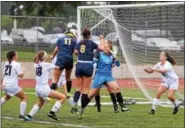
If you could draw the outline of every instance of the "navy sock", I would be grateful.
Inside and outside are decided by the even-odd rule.
[[[89,98],[87,94],[82,94],[81,103],[81,108],[83,109],[87,106],[91,99]]]
[[[115,93],[110,93],[111,101],[112,99],[113,106],[118,107],[117,104]]]
[[[119,103],[121,107],[125,106],[123,104],[123,98],[121,92],[117,92],[119,93],[116,93],[116,96]]]
[[[98,96],[95,96],[95,101],[98,107],[99,105],[100,107],[100,95],[96,95]]]
[[[80,93],[81,95],[80,91],[77,91],[74,93],[73,102],[77,103],[80,97]]]
[[[67,92],[69,93],[71,90],[72,85],[72,81],[67,81],[66,85],[67,87]]]

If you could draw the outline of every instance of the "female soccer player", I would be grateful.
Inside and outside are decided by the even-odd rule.
[[[21,71],[21,67],[20,63],[16,62],[18,61],[18,55],[16,51],[9,51],[7,54],[7,61],[4,66],[3,77],[4,75],[3,84],[3,88],[5,92],[5,97],[4,95],[1,99],[1,105],[2,105],[7,101],[13,97],[14,95],[20,98],[21,101],[20,106],[20,113],[19,118],[24,118],[24,114],[26,109],[27,103],[27,97],[23,91],[18,85],[18,78],[23,78],[24,74],[22,70]]]
[[[57,100],[50,112],[49,111],[48,116],[55,120],[59,120],[55,114],[60,108],[64,101],[65,101],[66,97],[65,95],[61,93],[54,90],[51,90],[48,84],[49,74],[50,70],[56,68],[60,68],[50,63],[44,62],[47,57],[47,53],[44,51],[39,51],[36,56],[34,60],[35,64],[34,63],[36,78],[36,85],[35,90],[36,88],[36,94],[39,100],[39,102],[38,103],[34,105],[32,109],[28,115],[24,117],[26,121],[32,120],[32,118],[44,104],[47,97],[53,98]]]
[[[120,92],[120,89],[116,81],[112,76],[112,66],[113,62],[116,66],[119,66],[120,64],[120,62],[114,58],[110,51],[111,51],[112,47],[112,42],[110,41],[106,41],[104,45],[104,52],[100,52],[96,57],[96,61],[98,62],[97,67],[98,67],[92,84],[91,87],[90,91],[88,95],[84,97],[82,97],[82,104],[80,113],[81,117],[84,112],[85,108],[93,97],[97,94],[104,83],[113,90],[116,94],[118,98],[118,102],[122,105],[121,108],[123,111],[127,111],[130,110],[123,105],[123,100],[122,96]]]
[[[59,67],[60,68],[55,68],[54,73],[54,77],[53,82],[51,86],[51,89],[56,90],[57,88],[57,84],[59,80],[61,74],[64,68],[65,70],[67,85],[67,91],[70,92],[72,84],[71,77],[70,79],[73,66],[73,55],[74,49],[76,45],[76,30],[72,29],[71,29],[64,34],[67,36],[58,39],[57,44],[55,48],[51,57],[54,58],[57,53],[57,60],[55,65]]]
[[[98,49],[98,48],[102,49],[103,47],[102,40],[99,46],[91,40],[90,41],[91,35],[91,34],[90,30],[86,28],[87,29],[84,29],[82,33],[83,37],[83,40],[82,40],[78,43],[76,48],[75,51],[77,53],[78,57],[78,61],[77,61],[75,74],[77,83],[76,82],[77,89],[74,95],[74,106],[71,110],[71,113],[76,112],[77,112],[77,102],[79,99],[80,95],[82,95],[82,99],[87,96],[87,95],[89,91],[90,85],[92,81],[93,69],[93,64],[94,50]],[[100,36],[101,40],[103,39],[102,36]]]
[[[148,113],[154,115],[156,110],[156,105],[157,107],[160,98],[164,92],[168,90],[168,99],[174,104],[174,108],[172,114],[176,114],[178,112],[178,108],[180,107],[177,100],[175,100],[174,95],[177,90],[178,90],[179,80],[179,79],[174,70],[172,66],[176,64],[175,60],[170,56],[168,52],[161,52],[160,55],[160,62],[159,62],[152,68],[145,68],[144,71],[146,71],[148,73],[158,72],[162,74],[163,76],[162,82],[161,85],[160,85],[155,98],[153,100],[152,108],[150,112]]]

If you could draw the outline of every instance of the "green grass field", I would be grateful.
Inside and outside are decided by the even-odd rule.
[[[71,127],[69,128],[78,127],[100,128],[102,127],[107,128],[111,127],[112,128],[154,128],[184,128],[184,109],[181,108],[177,115],[171,115],[172,108],[158,107],[155,115],[149,115],[148,112],[152,105],[129,105],[130,111],[125,113],[119,112],[121,113],[114,113],[112,106],[102,106],[102,113],[96,113],[96,108],[91,106],[87,107],[84,115],[84,119],[78,121],[78,115],[69,113],[70,108],[66,102],[62,107],[58,114],[60,121],[55,121],[47,117],[47,113],[52,107],[56,100],[53,100],[45,104],[45,105],[34,117],[34,121],[30,122],[26,122],[17,118],[19,114],[19,98],[13,97],[12,99],[2,106],[2,112],[1,110],[2,118],[2,128],[34,128],[32,127],[39,128],[64,128]],[[28,101],[26,115],[30,111],[32,107],[37,100],[36,96],[29,94],[28,97]],[[26,92],[34,92],[34,89],[25,89]],[[109,98],[103,99],[102,97],[102,101],[107,101]],[[4,95],[4,93],[1,94]]]

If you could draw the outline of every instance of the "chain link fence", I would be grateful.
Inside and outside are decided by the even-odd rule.
[[[53,49],[55,45],[55,42],[59,35],[65,31],[66,27],[65,27],[67,23],[71,22],[75,22],[76,24],[76,16],[68,18],[62,17],[45,17],[25,16],[10,16],[4,15],[0,17],[2,21],[1,28],[1,40],[2,60],[6,59],[6,52],[10,50],[15,50],[19,52],[20,60],[21,61],[32,61],[34,54],[39,50],[45,50],[50,53]]]

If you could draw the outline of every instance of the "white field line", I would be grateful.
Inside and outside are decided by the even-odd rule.
[[[47,121],[40,121],[32,120],[31,122],[35,123],[46,124],[54,125],[59,126],[73,127],[78,128],[89,128],[89,126],[78,125],[63,123],[55,123]],[[2,117],[0,118],[11,120],[23,120],[18,118],[13,117],[9,117],[5,116],[7,117]]]

